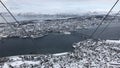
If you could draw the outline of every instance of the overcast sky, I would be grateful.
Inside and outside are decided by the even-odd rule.
[[[92,12],[96,11],[98,12],[103,11],[101,12],[106,11],[107,11],[112,7],[116,0],[2,0],[9,8],[12,12],[19,12],[17,13],[21,12],[25,13],[26,12],[43,13],[44,14],[48,13],[46,14],[50,13],[51,14],[62,13],[76,13],[87,12],[91,11]],[[115,9],[114,10],[114,11],[118,11],[120,8],[120,2],[119,2]],[[0,12],[5,11],[1,5],[0,6]]]

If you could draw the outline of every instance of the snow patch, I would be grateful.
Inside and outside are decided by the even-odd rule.
[[[64,34],[70,35],[72,33],[70,32],[64,32]]]
[[[120,44],[120,40],[106,40],[106,43],[116,43]]]
[[[58,56],[67,55],[69,53],[67,52],[63,52],[65,53],[61,53],[53,54],[53,56]]]

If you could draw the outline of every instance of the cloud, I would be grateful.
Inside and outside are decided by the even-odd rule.
[[[6,2],[9,0],[2,0],[0,1]]]
[[[6,4],[10,9],[11,10],[14,12],[30,12],[45,13],[78,13],[82,12],[95,11],[101,11],[101,10],[105,11],[103,10],[108,11],[110,9],[115,2],[117,0],[4,0]],[[116,8],[119,9],[118,5]]]

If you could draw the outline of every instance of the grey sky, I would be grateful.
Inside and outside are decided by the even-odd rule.
[[[9,7],[12,12],[16,12],[20,13],[18,12],[24,12],[22,13],[27,12],[42,13],[46,14],[47,13],[52,13],[50,14],[59,13],[76,13],[87,12],[92,11],[90,12],[98,11],[96,12],[104,11],[108,11],[112,6],[115,2],[117,0],[3,0],[5,4]],[[114,10],[114,11],[118,11],[119,8],[120,10],[120,5],[118,5],[117,5],[115,9]],[[6,11],[4,10],[3,10],[2,6],[0,4],[0,10],[3,11]],[[120,4],[120,2],[118,3]]]

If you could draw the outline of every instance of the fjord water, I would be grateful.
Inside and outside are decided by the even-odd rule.
[[[66,52],[71,51],[73,50],[72,45],[74,42],[78,42],[80,39],[80,37],[76,35],[77,33],[69,35],[59,34],[55,33],[51,33],[53,34],[50,34],[44,37],[35,39],[28,38],[24,39],[20,38],[8,38],[1,40],[0,45],[0,56],[9,56],[14,55],[29,54],[40,54],[38,53],[43,54],[58,53],[62,52]]]
[[[86,35],[90,35],[91,35],[91,34],[96,27],[89,27],[89,28],[76,31],[70,33],[72,34],[68,35],[56,33],[51,33],[46,36],[39,38],[34,39],[28,38],[24,39],[20,38],[6,38],[1,40],[0,43],[0,57],[7,56],[19,55],[30,54],[49,54],[56,53],[67,52],[75,50],[72,48],[72,44],[76,42],[78,42],[86,39],[85,34]],[[101,30],[106,26],[104,25],[98,30],[94,36],[94,38],[95,38],[99,39],[98,38],[106,40],[104,39],[120,39],[120,24],[118,23],[114,23],[112,24],[106,29],[104,33],[102,33],[100,37],[97,37],[97,34],[99,34]],[[83,35],[84,33],[85,35]]]

